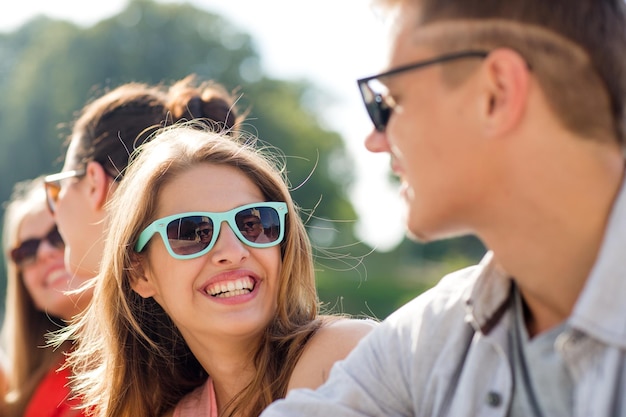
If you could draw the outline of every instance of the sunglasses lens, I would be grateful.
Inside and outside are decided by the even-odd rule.
[[[64,242],[57,228],[58,227],[54,227],[48,234],[45,239],[53,246],[57,248],[62,249],[64,248]]]
[[[281,234],[281,223],[279,214],[273,207],[258,207],[245,209],[239,212],[235,216],[235,222],[242,236],[250,243],[257,245],[271,244],[277,242]]]
[[[210,218],[203,216],[185,216],[172,221],[167,226],[167,233],[169,245],[173,252],[179,255],[191,255],[202,251],[210,244],[213,238],[213,223]]]
[[[47,205],[51,213],[54,213],[55,209],[56,202],[57,202],[60,190],[60,184],[57,182],[46,182],[45,185]]]
[[[21,266],[34,262],[37,257],[37,253],[42,240],[46,240],[49,244],[58,249],[64,249],[64,242],[56,227],[56,225],[44,238],[40,239],[35,238],[26,240],[18,247],[12,250],[10,254],[12,261]]]
[[[384,132],[391,113],[391,108],[385,99],[383,93],[377,92],[374,89],[367,81],[360,84],[360,90],[367,111],[376,129],[381,132]],[[379,85],[379,89],[386,89],[381,83],[371,80],[372,83]]]
[[[391,109],[382,96],[378,95],[376,98],[377,107],[377,119],[374,124],[377,130],[384,133],[391,114]]]
[[[384,101],[383,97],[381,95],[377,94],[372,102],[368,106],[368,111],[371,118],[376,129],[381,132],[384,132],[387,122],[389,118],[389,109]]]
[[[40,241],[39,239],[30,239],[25,241],[18,247],[12,250],[10,254],[11,258],[13,262],[19,265],[23,264],[28,263],[35,259],[39,245]]]

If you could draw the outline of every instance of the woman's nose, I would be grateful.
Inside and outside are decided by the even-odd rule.
[[[219,234],[215,245],[209,253],[214,263],[225,264],[223,263],[236,264],[249,257],[250,254],[248,246],[243,243],[237,236],[228,224],[227,222],[223,222],[220,227]]]
[[[38,247],[36,255],[38,261],[51,258],[61,257],[62,258],[64,254],[64,250],[58,247],[51,244],[48,240],[44,239],[40,243]]]

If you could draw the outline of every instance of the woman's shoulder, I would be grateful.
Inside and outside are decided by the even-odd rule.
[[[360,319],[326,316],[322,318],[323,324],[314,335],[310,338],[293,370],[288,386],[288,390],[296,388],[316,388],[326,380],[334,363],[345,358],[359,342],[377,326],[379,322],[369,319]]]
[[[320,354],[322,353],[332,355],[333,351],[341,358],[345,357],[356,345],[360,340],[380,324],[372,319],[360,319],[343,317],[327,316],[322,316],[322,325],[309,341],[305,349]]]
[[[358,341],[372,330],[378,326],[379,322],[369,318],[353,318],[341,316],[320,316],[322,323],[319,329],[311,339],[310,343],[323,345],[330,344],[334,347],[338,347],[346,343],[351,350]]]

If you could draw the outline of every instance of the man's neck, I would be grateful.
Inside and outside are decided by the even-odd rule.
[[[598,256],[613,204],[621,188],[625,163],[618,153],[609,158],[578,158],[554,167],[552,174],[547,170],[533,168],[515,178],[508,178],[511,182],[505,186],[516,191],[508,199],[500,201],[497,213],[492,216],[489,226],[480,237],[494,253],[497,260],[514,279],[527,306],[529,313],[526,321],[530,337],[562,323],[571,313]]]

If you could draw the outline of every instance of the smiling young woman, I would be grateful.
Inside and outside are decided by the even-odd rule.
[[[311,247],[303,224],[280,169],[269,154],[263,154],[244,138],[209,132],[190,124],[166,129],[141,148],[111,202],[110,217],[101,272],[95,286],[93,303],[72,330],[79,343],[69,359],[76,376],[76,388],[97,416],[175,415],[211,416],[216,415],[257,416],[271,401],[284,397],[291,388],[320,386],[336,360],[342,359],[375,324],[371,321],[319,315]],[[250,234],[251,227],[261,227],[259,234]]]
[[[70,398],[69,382],[67,370],[58,371],[64,360],[64,356],[71,346],[67,343],[56,349],[45,349],[47,333],[63,327],[67,321],[80,311],[80,297],[66,293],[81,286],[81,281],[74,279],[64,266],[64,244],[52,216],[46,208],[42,177],[16,184],[5,213],[3,242],[7,269],[7,291],[2,336],[3,348],[6,352],[6,389],[3,393],[3,411],[0,415],[7,417],[32,417],[39,416],[78,417],[79,413],[73,409],[80,401]]]

